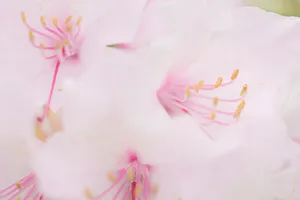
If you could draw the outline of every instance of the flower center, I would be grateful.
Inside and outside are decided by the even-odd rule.
[[[155,194],[157,191],[157,185],[151,185],[150,180],[150,175],[152,171],[152,167],[150,165],[141,163],[139,159],[135,153],[130,153],[128,157],[128,166],[125,167],[113,173],[112,172],[108,173],[108,178],[112,183],[112,185],[100,194],[94,197],[88,189],[85,190],[86,196],[90,199],[97,200],[104,199],[107,194],[111,192],[115,191],[115,193],[112,200],[116,200],[120,198],[123,200],[131,199],[129,200],[136,200],[141,199],[148,200],[151,194]]]
[[[37,184],[35,175],[31,173],[27,176],[21,179],[17,182],[0,191],[0,198],[6,198],[11,200],[16,199],[16,200],[20,200],[22,198],[19,196],[22,196],[24,200],[27,199],[31,198],[35,200],[43,200],[44,198],[43,194],[37,191]]]
[[[56,81],[58,73],[60,66],[63,62],[69,58],[77,56],[78,48],[78,36],[80,32],[80,24],[82,20],[82,17],[79,17],[76,22],[72,22],[72,16],[68,16],[65,20],[61,20],[56,17],[52,17],[52,23],[48,23],[48,21],[42,16],[40,17],[40,21],[44,31],[40,31],[30,26],[27,22],[26,17],[24,12],[21,13],[22,20],[25,25],[29,31],[29,39],[32,45],[36,48],[40,50],[42,55],[46,59],[51,60],[55,60],[56,62],[50,90],[47,103],[44,113],[42,120],[47,116],[51,102]],[[40,42],[37,42],[37,37]]]
[[[205,92],[214,91],[219,88],[226,87],[232,84],[237,77],[240,71],[237,68],[233,73],[230,81],[223,83],[223,78],[221,77],[218,78],[215,84],[205,84],[204,80],[200,80],[197,84],[187,85],[178,83],[174,77],[169,76],[166,80],[162,87],[157,91],[157,96],[162,106],[163,106],[170,116],[174,116],[183,114],[187,114],[197,119],[199,122],[201,129],[210,137],[211,137],[209,133],[203,128],[209,125],[216,124],[226,126],[232,125],[239,117],[245,105],[244,97],[247,92],[247,84],[243,85],[239,97],[231,99],[222,98],[209,96],[202,94]],[[237,103],[236,109],[232,111],[227,111],[222,109],[218,109],[219,104],[232,104]],[[234,120],[228,121],[228,117]]]

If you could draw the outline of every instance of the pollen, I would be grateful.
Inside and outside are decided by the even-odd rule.
[[[23,22],[28,30],[29,34],[29,40],[33,47],[39,50],[44,58],[47,60],[55,60],[54,72],[48,97],[47,105],[45,108],[43,119],[47,116],[48,108],[50,107],[58,73],[61,65],[68,59],[76,56],[78,52],[78,37],[80,33],[81,29],[80,22],[82,21],[82,17],[79,17],[76,22],[72,20],[72,16],[68,16],[65,18],[60,18],[54,15],[51,19],[47,19],[44,15],[40,17],[41,30],[33,27],[28,23],[24,12],[21,13],[22,22]]]
[[[180,78],[180,74],[176,78],[176,74],[166,78],[165,84],[157,91],[157,95],[158,99],[170,116],[178,116],[187,114],[195,119],[199,124],[201,129],[211,138],[210,134],[206,131],[206,127],[214,125],[228,126],[233,125],[240,116],[246,104],[245,97],[248,88],[247,84],[243,85],[241,91],[235,91],[233,87],[229,87],[233,85],[235,80],[237,79],[240,72],[239,69],[235,69],[229,76],[227,80],[224,78],[218,77],[215,83],[208,83],[202,79],[197,83],[191,84],[191,80]],[[231,98],[224,98],[217,93],[222,89],[222,94],[229,96],[234,96]],[[233,90],[229,89],[233,88]]]

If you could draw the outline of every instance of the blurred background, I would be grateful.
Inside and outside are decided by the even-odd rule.
[[[262,9],[270,12],[274,12],[285,16],[300,16],[300,0],[246,0],[247,4],[247,5],[260,7]]]

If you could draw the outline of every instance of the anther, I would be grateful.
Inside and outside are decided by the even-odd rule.
[[[244,96],[247,92],[247,89],[248,87],[246,83],[244,86],[243,84],[243,87],[240,93],[240,96]]]
[[[112,173],[108,173],[107,176],[109,180],[113,183],[117,182],[116,181],[116,178],[115,177]]]
[[[62,43],[64,45],[68,45],[69,43],[70,42],[66,39],[64,39]]]
[[[32,41],[35,39],[32,31],[29,31],[29,39]]]
[[[67,32],[71,32],[72,29],[72,25],[68,24],[67,23],[66,30]]]
[[[157,184],[155,184],[151,186],[151,191],[153,194],[157,194],[159,188]]]
[[[25,23],[26,23],[26,17],[24,12],[21,12],[22,22]]]
[[[214,97],[216,98],[213,98],[213,105],[216,106],[217,106],[219,101],[218,97]]]
[[[61,45],[60,42],[56,42],[55,47],[56,50],[60,48]]]
[[[40,43],[40,48],[44,49],[45,47],[43,43]]]
[[[216,82],[215,84],[215,88],[217,88],[221,85],[223,80],[222,77],[219,77]]]
[[[193,87],[197,94],[200,90],[200,88],[198,84],[194,84],[194,86]]]
[[[199,90],[202,89],[202,88],[204,84],[204,80],[200,80],[198,83],[198,86]]]
[[[191,97],[191,93],[190,88],[189,86],[186,86],[185,91],[187,100],[188,99]]]
[[[57,17],[53,16],[52,19],[53,25],[56,26],[58,25],[58,21]]]
[[[212,120],[215,120],[216,118],[216,114],[217,113],[213,112],[209,114],[211,115],[208,117]]]
[[[46,24],[45,19],[42,15],[40,18],[40,21],[43,27],[44,26],[45,28]]]
[[[241,112],[241,111],[238,110],[234,113],[233,118],[237,120],[240,116]]]
[[[82,17],[80,16],[77,20],[76,25],[78,26],[81,22],[82,21]]]
[[[72,17],[73,16],[68,16],[65,21],[65,24],[67,24],[71,21]]]
[[[240,104],[238,105],[237,110],[241,110],[240,111],[244,108],[245,104],[245,100],[242,100]]]
[[[22,184],[18,182],[15,184],[18,189],[21,189],[22,188]]]
[[[90,189],[86,188],[84,191],[85,195],[88,199],[94,199],[94,197],[91,192]]]
[[[141,192],[142,194],[143,189],[143,185],[139,183],[138,185],[137,183],[134,193],[136,197],[140,196]]]
[[[235,80],[237,77],[239,73],[239,69],[236,69],[233,73],[231,77],[231,80]]]
[[[134,181],[134,173],[132,168],[130,167],[127,171],[127,177],[130,181]]]

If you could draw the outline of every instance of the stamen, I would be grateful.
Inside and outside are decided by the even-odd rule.
[[[217,88],[222,84],[223,78],[221,77],[220,76],[217,80],[216,85],[215,83],[215,88]]]
[[[76,56],[77,52],[77,48],[76,47],[77,43],[76,39],[80,32],[80,22],[82,21],[82,17],[79,17],[76,22],[72,22],[72,16],[65,17],[64,23],[61,23],[61,20],[55,16],[52,19],[52,23],[48,21],[48,24],[45,17],[43,16],[40,17],[40,22],[42,26],[46,33],[37,30],[31,27],[28,23],[24,11],[21,14],[22,21],[28,29],[29,33],[29,39],[32,45],[36,48],[40,50],[42,54],[45,59],[55,60],[56,64],[52,82],[48,98],[48,103],[46,107],[45,106],[44,116],[48,115],[47,114],[47,110],[50,106],[51,101],[54,87],[55,87],[56,79],[59,69],[60,64],[63,64],[63,62],[71,57]],[[74,34],[72,33],[72,29],[76,23],[76,33]],[[60,24],[65,24],[65,27],[59,27]],[[51,24],[53,24],[54,29],[50,28]],[[44,41],[37,42],[35,41],[40,39]]]
[[[33,197],[33,200],[39,200],[44,198],[42,193],[41,195],[41,193],[37,191],[36,178],[34,174],[29,174],[29,175],[21,179],[17,182],[0,191],[0,196],[1,200],[3,198],[10,200],[16,199],[23,200],[27,200],[31,197]]]
[[[112,185],[107,189],[97,196],[92,199],[95,200],[106,199],[106,195],[111,192],[115,188],[117,188],[112,199],[112,200],[116,200],[118,199],[127,200],[130,193],[131,195],[131,200],[139,200],[143,193],[143,200],[148,200],[150,193],[156,192],[151,188],[157,188],[157,186],[152,186],[150,183],[151,165],[143,164],[139,161],[139,157],[135,159],[129,159],[128,164],[129,166],[122,169],[118,171],[118,177],[115,179],[111,172],[107,174],[110,181],[112,176],[113,178]],[[85,192],[87,197],[90,195]],[[120,197],[123,192],[123,198]]]
[[[68,16],[65,21],[65,24],[67,24],[71,21],[72,17],[73,16]]]
[[[52,22],[54,26],[57,26],[58,25],[58,21],[57,17],[53,16],[52,18]]]
[[[247,92],[247,83],[243,86],[241,91],[237,98],[229,99],[221,98],[216,96],[214,97],[202,94],[205,92],[214,91],[218,91],[219,88],[223,88],[227,86],[230,86],[237,77],[240,71],[237,68],[232,74],[229,82],[223,82],[223,77],[218,77],[215,84],[204,84],[204,80],[200,80],[197,84],[187,85],[178,84],[174,77],[167,77],[167,78],[164,84],[157,92],[157,96],[160,102],[170,116],[174,116],[183,114],[187,114],[197,119],[202,130],[206,133],[209,133],[203,129],[204,126],[208,126],[214,124],[226,126],[232,125],[240,116],[245,106],[245,102],[244,97]],[[226,105],[226,107],[235,108],[229,104],[234,104],[234,103],[238,104],[235,110],[229,111],[223,110],[217,107]],[[231,116],[233,118],[228,118],[227,116]],[[231,121],[222,121],[227,119]],[[231,119],[234,118],[235,120]]]
[[[46,25],[45,19],[42,15],[40,18],[40,21],[43,27],[47,26]]]
[[[84,192],[86,197],[89,199],[94,199],[94,197],[91,192],[87,187]]]
[[[240,96],[244,96],[247,92],[247,88],[248,88],[247,84],[245,84],[242,89],[240,93]]]
[[[82,19],[81,15],[77,20],[76,23],[77,26],[79,26],[82,20]]]

